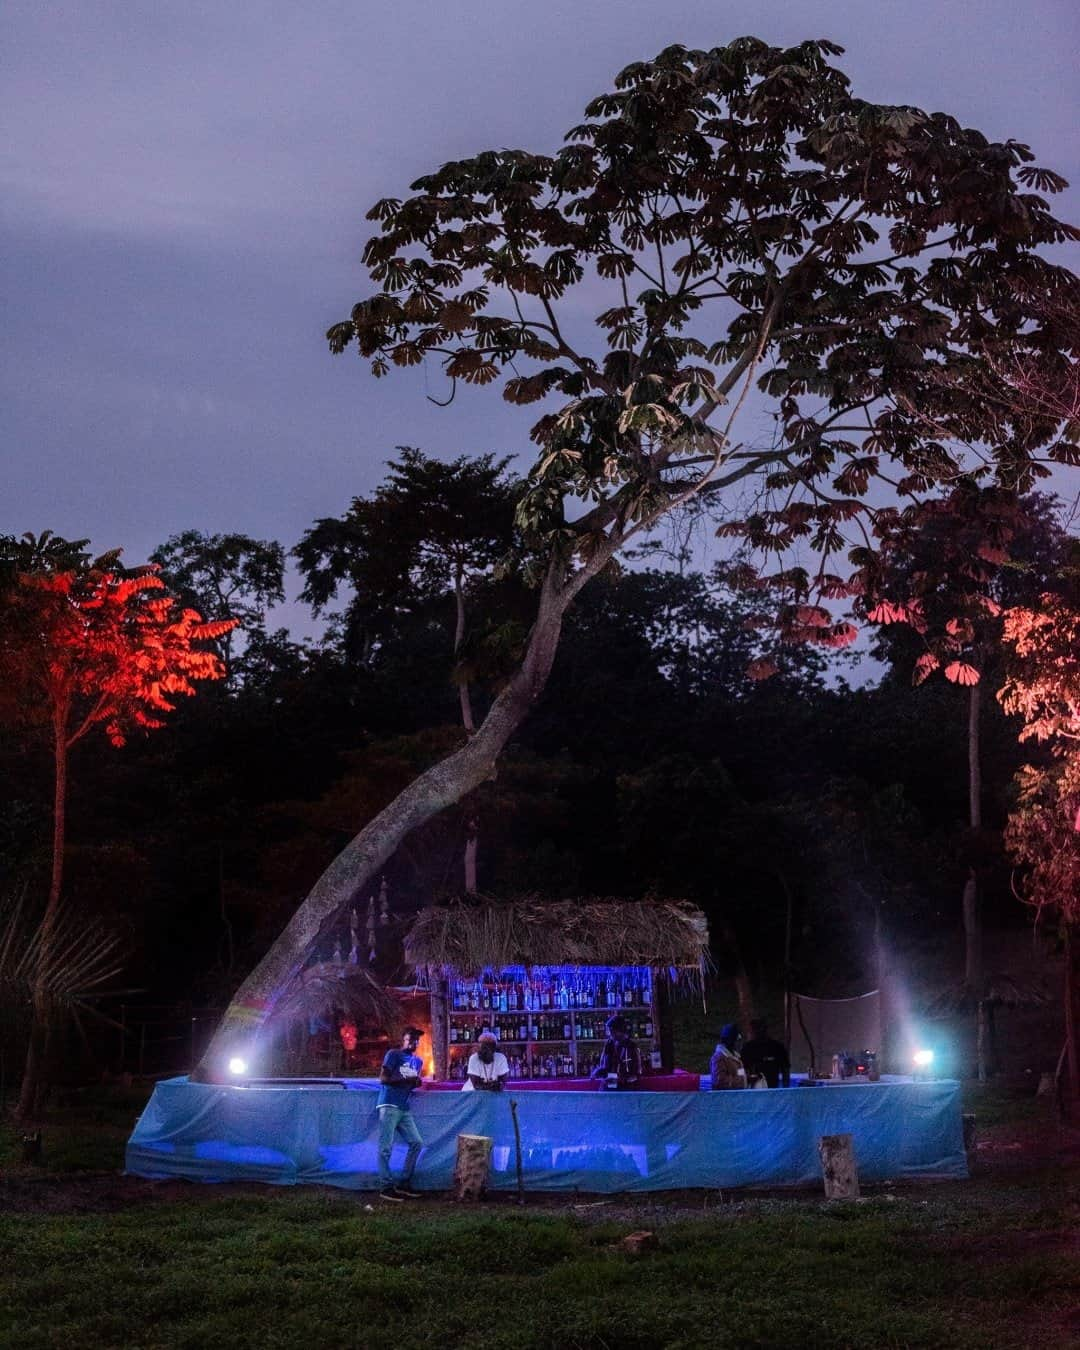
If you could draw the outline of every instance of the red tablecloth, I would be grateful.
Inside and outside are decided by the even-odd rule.
[[[588,1091],[603,1090],[604,1080],[589,1078],[547,1078],[531,1080],[507,1080],[505,1089],[513,1091]],[[636,1090],[651,1091],[700,1091],[700,1075],[677,1069],[670,1074],[643,1076]],[[426,1090],[460,1091],[463,1085],[458,1081],[431,1081],[424,1084]]]

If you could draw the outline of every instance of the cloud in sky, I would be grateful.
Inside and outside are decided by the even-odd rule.
[[[552,149],[619,67],[674,42],[707,47],[749,30],[775,43],[827,35],[849,48],[841,62],[861,95],[949,111],[993,136],[1028,140],[1042,163],[1076,178],[1078,109],[1074,65],[1080,26],[1071,0],[906,0],[811,0],[746,7],[727,0],[545,0],[484,0],[290,3],[8,0],[0,91],[0,242],[6,312],[0,422],[6,465],[0,529],[90,535],[100,548],[122,543],[133,561],[179,528],[237,529],[293,543],[316,516],[339,512],[353,493],[371,488],[397,443],[439,452],[526,450],[529,418],[486,391],[465,391],[444,411],[423,396],[442,392],[437,372],[404,371],[376,384],[355,359],[331,360],[322,334],[366,288],[359,260],[369,204],[445,161],[494,145]],[[1058,208],[1076,219],[1080,197],[1074,189]]]

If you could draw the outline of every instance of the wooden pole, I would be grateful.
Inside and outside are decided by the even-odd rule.
[[[518,1204],[523,1206],[525,1202],[524,1193],[522,1151],[520,1130],[518,1116],[518,1102],[511,1096],[510,1105],[515,1141],[515,1150]]]
[[[435,1080],[445,1080],[449,1075],[449,1037],[448,1014],[449,1009],[448,988],[448,981],[435,965],[428,965],[427,970],[432,1029],[431,1036]]]
[[[662,1069],[664,1073],[671,1073],[674,1066],[674,1033],[671,1012],[671,998],[667,973],[657,968],[653,973],[653,984],[655,1003],[654,1011],[657,1027]]]

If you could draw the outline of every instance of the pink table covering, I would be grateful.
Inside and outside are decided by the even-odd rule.
[[[507,1080],[505,1089],[513,1091],[594,1091],[604,1089],[603,1080],[590,1078],[548,1078],[531,1080]],[[700,1075],[677,1069],[669,1074],[643,1076],[636,1090],[657,1092],[690,1091],[700,1091]],[[424,1084],[425,1090],[460,1091],[462,1087],[461,1081],[430,1081]]]

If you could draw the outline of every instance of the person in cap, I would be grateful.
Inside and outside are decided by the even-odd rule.
[[[744,1043],[740,1052],[742,1061],[748,1077],[751,1081],[758,1076],[763,1076],[769,1088],[790,1086],[790,1061],[786,1046],[768,1036],[768,1027],[765,1019],[755,1019],[750,1022],[751,1038]]]
[[[641,1078],[642,1068],[640,1052],[630,1036],[629,1024],[621,1014],[615,1014],[605,1023],[608,1037],[603,1048],[599,1062],[593,1072],[591,1077],[613,1079],[619,1089],[634,1088]]]
[[[486,1030],[480,1033],[477,1042],[477,1048],[469,1058],[466,1079],[462,1086],[462,1091],[501,1091],[509,1074],[509,1066],[506,1056],[497,1049],[497,1039],[493,1032]]]
[[[742,1037],[737,1024],[731,1023],[722,1027],[717,1045],[710,1063],[710,1073],[713,1090],[747,1088],[747,1076],[745,1067],[739,1053],[742,1041]]]
[[[421,1029],[410,1027],[404,1031],[400,1049],[389,1050],[384,1058],[379,1077],[380,1089],[376,1107],[379,1124],[378,1159],[382,1199],[399,1200],[415,1194],[411,1181],[423,1141],[411,1110],[411,1095],[421,1084],[422,1061],[416,1052],[423,1034]],[[401,1135],[408,1147],[401,1179],[395,1184],[390,1171],[390,1160],[396,1133]]]

